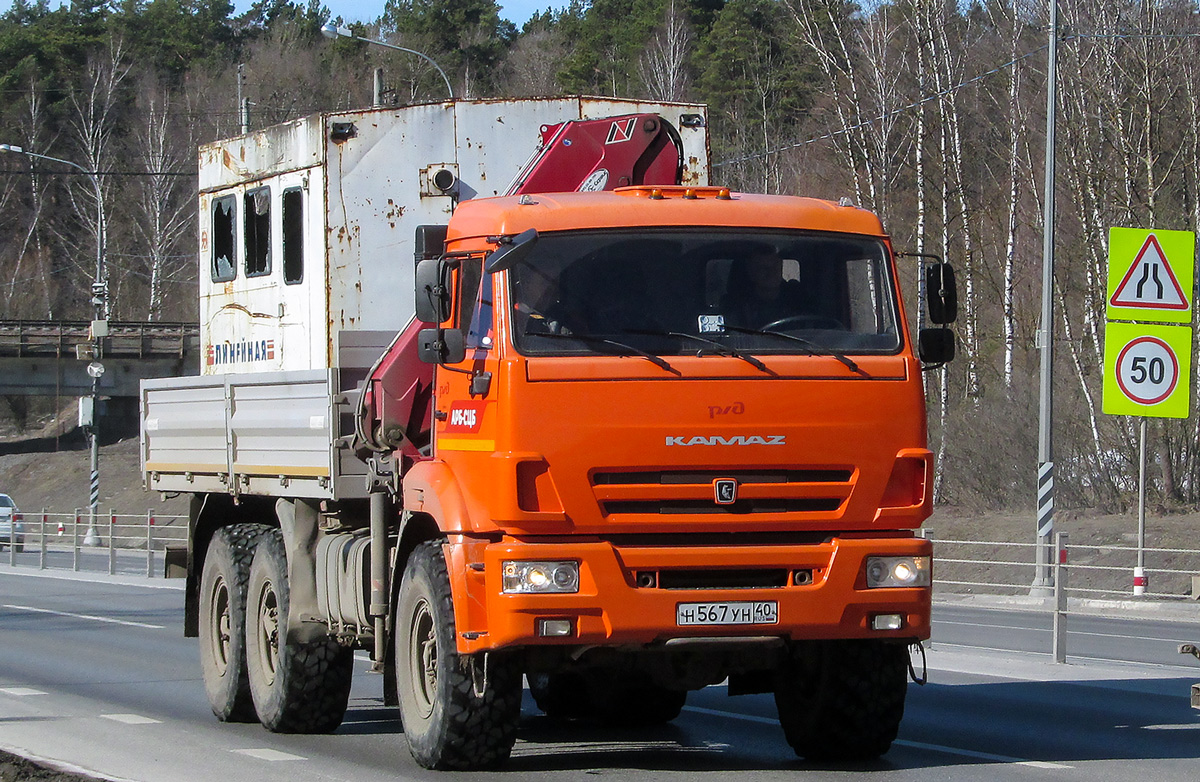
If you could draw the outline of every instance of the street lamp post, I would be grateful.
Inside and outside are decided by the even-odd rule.
[[[90,333],[94,342],[92,361],[86,370],[92,379],[91,398],[90,450],[89,525],[84,541],[85,545],[99,545],[99,538],[96,532],[96,523],[99,494],[99,467],[98,432],[100,380],[105,370],[101,362],[103,338],[107,335],[107,289],[104,264],[105,234],[102,193],[98,172],[88,170],[75,162],[26,150],[19,146],[2,144],[0,151],[18,154],[71,166],[89,177],[94,188],[97,207],[96,226],[96,266],[95,277],[92,287],[92,303],[95,311]]]
[[[443,69],[430,57],[418,51],[368,38],[354,34],[349,28],[337,26],[330,22],[324,25],[321,29],[322,34],[327,38],[334,39],[341,37],[356,40],[415,55],[423,59],[433,66],[444,80],[450,99],[455,99],[451,83]]]
[[[1049,0],[1049,38],[1044,197],[1042,291],[1042,306],[1041,325],[1038,335],[1040,355],[1039,433],[1037,486],[1035,576],[1030,593],[1037,595],[1049,595],[1054,584],[1049,557],[1053,528],[1054,471],[1052,430],[1053,410],[1053,361],[1054,309],[1053,305],[1055,202],[1055,140],[1057,97],[1058,1]]]

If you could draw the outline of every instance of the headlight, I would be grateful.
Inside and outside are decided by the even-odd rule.
[[[572,561],[504,561],[503,566],[503,592],[507,594],[534,593],[576,593],[579,589],[579,563]]]
[[[868,557],[866,565],[867,588],[902,587],[922,587],[930,585],[931,557]]]

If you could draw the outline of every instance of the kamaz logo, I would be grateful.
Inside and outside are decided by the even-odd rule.
[[[739,435],[730,437],[716,436],[681,436],[677,437],[666,436],[666,446],[696,446],[700,445],[711,446],[782,445],[786,445],[786,436],[781,435],[763,436],[743,436]]]

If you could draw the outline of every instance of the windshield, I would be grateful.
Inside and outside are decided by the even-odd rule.
[[[636,233],[594,232],[543,234],[529,256],[509,271],[516,348],[525,355],[611,353],[597,337],[655,355],[718,354],[729,352],[776,354],[849,353],[853,354],[892,353],[901,348],[895,298],[884,242],[870,237],[784,231],[744,233],[689,230],[640,231]]]

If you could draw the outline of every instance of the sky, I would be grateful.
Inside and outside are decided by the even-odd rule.
[[[342,16],[345,21],[373,21],[381,15],[386,0],[323,0],[323,4],[328,8],[334,17]],[[534,14],[550,8],[561,8],[567,4],[567,0],[498,0],[502,11],[502,17],[512,22],[519,28]],[[234,0],[236,12],[241,14],[252,4],[252,0]]]

